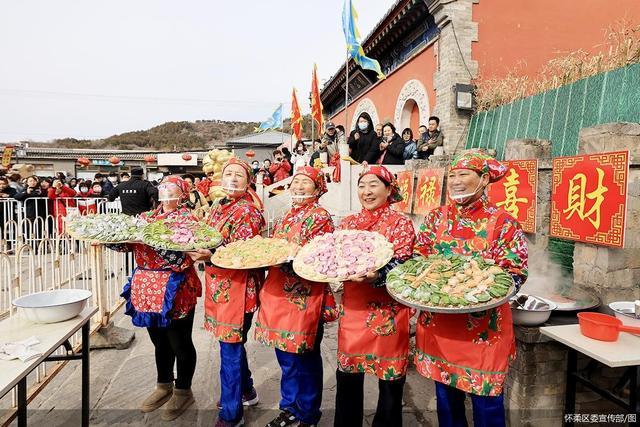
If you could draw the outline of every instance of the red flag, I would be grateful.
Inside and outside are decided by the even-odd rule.
[[[318,125],[318,135],[322,134],[324,130],[323,125],[323,109],[320,97],[319,84],[317,76],[317,66],[318,65],[314,64],[312,79],[311,98],[311,112],[313,120],[315,120]]]
[[[296,140],[295,142],[302,140],[302,117],[300,111],[295,88],[294,88],[292,92],[291,120],[291,127],[294,137],[295,135]]]

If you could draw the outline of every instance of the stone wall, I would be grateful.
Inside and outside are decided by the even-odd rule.
[[[464,148],[467,131],[471,116],[470,112],[458,111],[455,107],[455,94],[453,89],[456,83],[468,84],[478,75],[478,64],[471,56],[471,46],[473,42],[478,40],[478,24],[472,21],[472,5],[478,0],[426,0],[429,10],[440,30],[440,34],[436,47],[438,64],[433,83],[436,94],[436,102],[433,114],[440,118],[445,139],[445,152],[453,153],[458,149]]]
[[[561,426],[563,418],[564,398],[566,382],[567,351],[566,347],[541,335],[538,328],[515,327],[517,350],[517,356],[510,366],[505,388],[505,406],[508,410],[508,425],[513,426]]]
[[[574,255],[574,284],[597,294],[605,304],[613,301],[640,299],[640,123],[610,123],[580,130],[579,153],[584,154],[625,150],[630,150],[630,170],[628,180],[628,197],[624,249],[618,249],[582,243],[576,243]]]

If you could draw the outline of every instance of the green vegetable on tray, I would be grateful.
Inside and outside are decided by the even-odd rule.
[[[203,222],[190,219],[177,218],[179,219],[167,219],[154,221],[146,225],[142,231],[142,242],[155,248],[180,251],[190,251],[198,249],[211,249],[217,247],[222,241],[222,235],[216,230]]]
[[[66,227],[70,235],[80,240],[86,240],[104,243],[118,243],[139,240],[139,233],[142,226],[147,223],[140,219],[123,214],[118,214],[110,213],[108,214],[80,215],[70,216],[66,218]]]
[[[428,257],[416,257],[396,267],[387,274],[387,289],[394,296],[400,300],[427,308],[465,308],[486,305],[505,298],[510,294],[513,284],[511,276],[502,269],[494,264],[492,260],[487,260],[480,257],[474,257],[451,254],[452,255],[432,255]]]

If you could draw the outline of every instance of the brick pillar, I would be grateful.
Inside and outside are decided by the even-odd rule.
[[[455,107],[455,98],[454,87],[456,83],[468,84],[478,75],[478,64],[471,57],[471,43],[478,40],[477,31],[477,23],[472,22],[472,5],[479,0],[425,0],[429,10],[440,30],[439,38],[436,43],[437,69],[434,75],[434,86],[436,94],[436,101],[433,113],[441,119],[441,128],[445,136],[445,151],[448,155],[464,148],[470,119],[470,112],[458,111]]]

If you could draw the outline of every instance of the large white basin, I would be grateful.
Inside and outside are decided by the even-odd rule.
[[[89,290],[75,289],[58,289],[30,294],[19,297],[13,301],[13,305],[19,308],[19,311],[29,320],[36,323],[55,323],[70,319],[78,315],[84,308],[88,299],[93,295]]]

